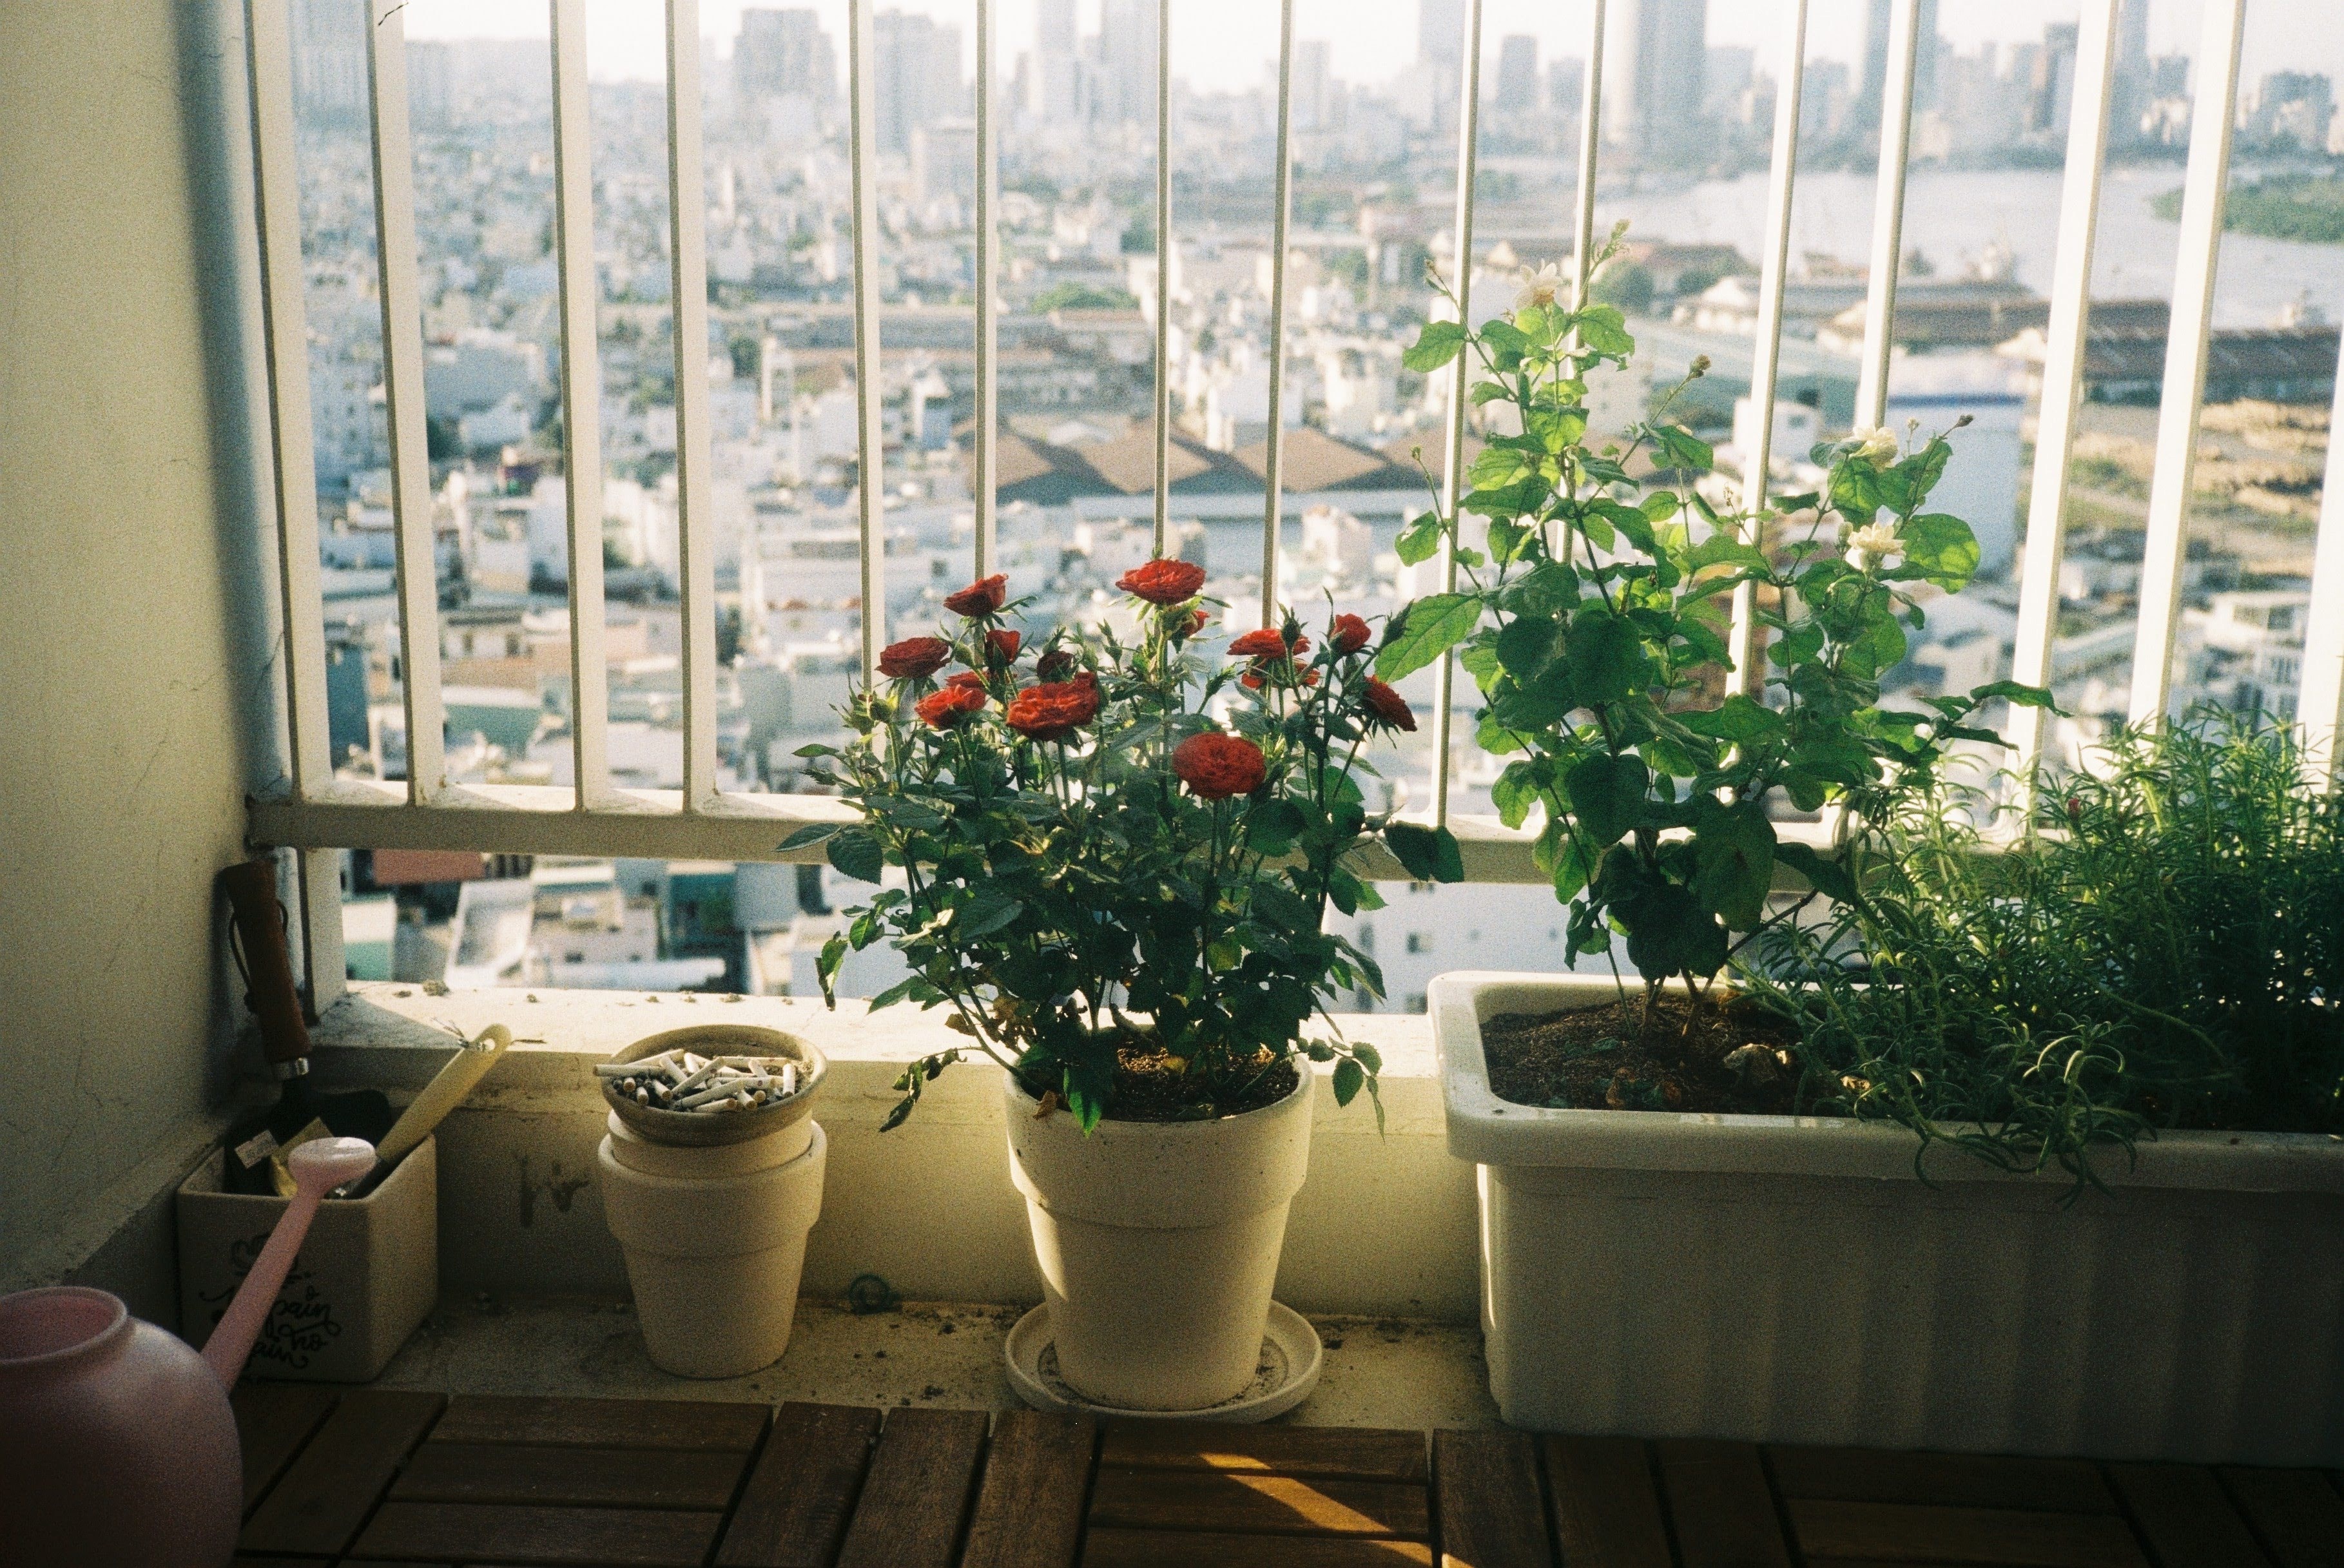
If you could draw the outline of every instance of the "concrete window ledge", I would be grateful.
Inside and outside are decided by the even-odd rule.
[[[908,1124],[882,1137],[877,1128],[896,1097],[890,1087],[904,1062],[965,1040],[909,1005],[873,1015],[859,1002],[828,1010],[817,1000],[543,989],[431,993],[418,985],[359,983],[318,1023],[314,1072],[321,1087],[380,1087],[399,1100],[426,1084],[451,1046],[447,1026],[472,1034],[494,1021],[511,1028],[517,1044],[440,1134],[440,1266],[449,1290],[621,1296],[626,1286],[619,1252],[605,1226],[591,1173],[606,1113],[591,1067],[633,1039],[700,1021],[756,1023],[813,1041],[832,1062],[817,1116],[831,1139],[823,1214],[809,1240],[803,1290],[835,1300],[857,1275],[876,1274],[907,1300],[1013,1303],[1040,1300],[1022,1200],[1009,1183],[996,1069],[983,1060],[952,1068],[930,1087]],[[1358,1015],[1339,1018],[1343,1035],[1382,1051],[1383,1134],[1365,1099],[1338,1109],[1324,1069],[1319,1070],[1309,1179],[1292,1207],[1278,1297],[1301,1311],[1475,1322],[1478,1241],[1472,1166],[1450,1157],[1429,1021],[1420,1016]]]

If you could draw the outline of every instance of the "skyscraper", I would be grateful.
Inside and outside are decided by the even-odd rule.
[[[1152,125],[1156,118],[1161,0],[1103,0],[1099,45],[1102,81],[1098,106],[1101,117],[1110,120]]]
[[[959,28],[938,24],[932,16],[892,11],[881,11],[874,16],[875,96],[875,137],[881,153],[911,153],[914,128],[965,113]]]
[[[1447,70],[1453,76],[1461,66],[1465,11],[1463,0],[1420,0],[1418,60]]]
[[[1609,14],[1602,83],[1604,140],[1648,163],[1664,165],[1701,162],[1702,139],[1700,108],[1703,91],[1707,0],[1614,0]]]
[[[296,113],[305,123],[352,126],[364,126],[369,118],[370,89],[366,50],[368,11],[364,0],[296,0],[292,12],[292,65]]]
[[[797,94],[818,103],[830,101],[836,90],[836,55],[831,39],[820,27],[817,14],[810,9],[744,9],[732,59],[735,94],[744,103]]]
[[[1494,106],[1501,113],[1532,112],[1540,106],[1538,39],[1531,35],[1507,35],[1500,43],[1496,76]]]
[[[1885,103],[1889,24],[1892,0],[1870,0],[1867,15],[1864,76],[1850,123],[1850,129],[1864,135],[1878,132]],[[1936,0],[1920,0],[1916,9],[1913,106],[1915,113],[1935,106],[1936,93],[1936,63],[1939,47]]]
[[[2148,51],[2148,0],[2120,0],[2117,21],[2117,46],[2111,86],[2108,134],[2111,146],[2134,146],[2143,139],[2143,124],[2156,91]]]

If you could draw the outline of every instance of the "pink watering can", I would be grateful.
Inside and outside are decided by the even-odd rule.
[[[167,1331],[130,1317],[122,1300],[102,1290],[58,1286],[0,1297],[0,1561],[50,1568],[224,1568],[233,1555],[242,1512],[241,1452],[227,1393],[240,1374],[325,1194],[367,1176],[377,1163],[372,1145],[338,1137],[298,1145],[287,1159],[298,1190],[200,1355]]]

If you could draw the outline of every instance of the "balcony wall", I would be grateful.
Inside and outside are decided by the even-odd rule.
[[[0,1290],[71,1276],[124,1291],[142,1314],[173,1321],[167,1190],[221,1123],[235,1027],[212,886],[217,870],[241,854],[243,794],[269,733],[263,636],[246,614],[274,564],[258,556],[249,407],[234,339],[246,319],[233,253],[230,106],[239,43],[215,31],[237,13],[227,4],[76,0],[0,6]]]

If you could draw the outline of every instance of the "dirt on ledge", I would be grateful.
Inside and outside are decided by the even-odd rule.
[[[1626,1000],[1537,1014],[1500,1014],[1482,1024],[1482,1047],[1493,1091],[1505,1101],[1535,1108],[1645,1110],[1679,1113],[1793,1114],[1799,1075],[1793,1052],[1798,1031],[1788,1019],[1741,998],[1696,1005],[1681,994],[1663,994],[1647,1027],[1643,992],[1633,988]]]

